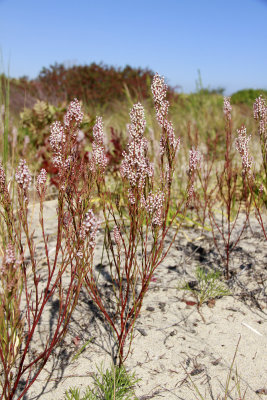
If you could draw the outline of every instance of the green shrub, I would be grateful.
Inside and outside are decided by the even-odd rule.
[[[261,95],[263,95],[263,97],[267,98],[267,90],[261,89],[244,89],[239,91],[238,91],[231,96],[231,103],[234,104],[245,104],[249,106],[252,106],[255,101],[255,99],[259,97]]]

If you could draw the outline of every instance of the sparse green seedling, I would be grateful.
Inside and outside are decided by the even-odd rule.
[[[110,370],[106,370],[104,374],[101,366],[100,370],[97,368],[100,373],[101,377],[97,376],[94,377],[94,389],[87,388],[85,393],[84,393],[81,398],[80,389],[76,388],[70,388],[66,393],[65,400],[97,400],[101,399],[106,400],[136,400],[133,389],[134,384],[142,379],[135,379],[135,374],[128,375],[124,367],[125,366],[117,367],[112,365]]]
[[[220,280],[221,275],[219,271],[208,271],[204,268],[200,267],[197,267],[196,272],[196,278],[197,282],[193,281],[194,282],[187,282],[184,287],[178,288],[185,290],[190,291],[193,296],[196,300],[197,306],[199,308],[206,302],[215,298],[225,296],[230,294],[230,291],[226,287]]]

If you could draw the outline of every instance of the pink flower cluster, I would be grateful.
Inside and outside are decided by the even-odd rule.
[[[144,186],[146,177],[152,177],[154,172],[153,166],[148,160],[146,156],[147,148],[147,139],[143,138],[137,142],[133,141],[128,146],[128,153],[123,152],[123,156],[124,158],[121,164],[120,171],[121,175],[129,181],[132,188],[137,186],[141,190]]]
[[[160,226],[162,223],[163,204],[165,197],[164,193],[160,191],[156,192],[158,193],[154,193],[150,192],[147,197],[146,200],[143,196],[142,199],[142,204],[149,216],[152,217],[152,224]]]
[[[51,134],[50,137],[50,144],[52,148],[55,153],[60,153],[62,152],[62,148],[66,141],[66,136],[64,131],[64,127],[62,125],[59,121],[57,121],[53,123],[50,129]]]
[[[45,186],[47,178],[47,173],[45,169],[42,169],[40,172],[40,173],[37,178],[36,188],[39,195],[40,196],[45,193],[46,188]]]
[[[141,104],[136,104],[133,108],[130,113],[132,124],[128,127],[132,140],[128,145],[128,152],[123,151],[123,156],[124,158],[121,164],[120,169],[121,176],[129,181],[131,188],[129,191],[129,200],[133,205],[135,202],[135,198],[132,191],[133,188],[138,187],[141,191],[144,187],[146,178],[153,176],[154,172],[153,166],[146,157],[148,146],[147,140],[142,136],[145,128],[144,111]]]
[[[167,144],[168,139],[169,145],[173,148],[174,154],[179,150],[180,144],[180,138],[176,139],[172,122],[167,119],[169,103],[166,99],[167,90],[167,86],[164,82],[164,77],[159,76],[157,72],[153,78],[153,81],[151,87],[152,92],[154,100],[156,111],[156,115],[159,125],[163,128],[166,133],[166,137],[162,134],[160,141],[160,154],[163,155],[165,151]]]
[[[136,103],[138,104],[135,104],[130,112],[131,125],[128,125],[128,129],[129,133],[133,140],[137,141],[141,139],[142,139],[145,130],[146,124],[145,115],[143,106],[140,103]]]
[[[8,265],[13,265],[15,263],[16,259],[14,249],[14,247],[10,242],[7,246],[5,254],[5,264]]]
[[[0,162],[0,193],[1,195],[4,191],[6,187],[6,177],[4,169],[1,160]]]
[[[254,119],[257,120],[259,119],[260,120],[264,119],[267,114],[267,110],[266,106],[265,101],[262,96],[261,94],[255,101],[253,107],[254,115]]]
[[[248,146],[251,136],[247,136],[246,131],[246,129],[243,125],[238,131],[237,129],[238,137],[236,140],[236,148],[240,155],[242,160],[243,171],[246,172],[250,173],[253,162],[253,158],[249,155],[249,151]]]
[[[13,244],[11,243],[9,243],[6,248],[5,250],[4,257],[2,263],[2,264],[0,267],[0,273],[5,275],[7,273],[10,271],[10,267],[13,267],[14,269],[21,263],[17,261],[16,260],[15,253]]]
[[[189,152],[189,172],[190,174],[194,172],[198,167],[200,165],[202,157],[200,152],[199,151],[192,148]]]
[[[101,117],[97,117],[96,119],[96,123],[93,128],[93,131],[94,141],[92,145],[92,158],[91,158],[89,167],[92,172],[95,173],[99,171],[102,175],[105,170],[108,163],[108,159],[106,155],[105,156],[105,151],[103,143],[104,139],[103,122]]]
[[[32,180],[28,167],[25,160],[21,159],[18,167],[16,171],[15,178],[20,187],[26,192],[28,189]]]
[[[73,99],[75,100],[71,102],[68,108],[67,112],[64,117],[64,121],[65,127],[70,128],[71,125],[73,121],[77,123],[75,124],[79,126],[83,119],[83,113],[81,110],[81,106],[78,100],[77,99]]]
[[[259,135],[265,139],[267,139],[266,127],[267,121],[266,123],[267,117],[267,109],[265,101],[262,97],[263,96],[259,96],[256,100],[254,104],[254,118],[255,120],[259,120]]]
[[[164,81],[164,77],[162,77],[157,73],[156,73],[153,78],[153,84],[152,82],[151,88],[155,104],[156,104],[156,108],[159,109],[162,105],[165,100],[167,94],[167,90],[168,88]]]
[[[229,97],[224,97],[224,113],[228,121],[232,120],[231,119],[231,115],[232,107],[230,103],[230,99],[232,98]]]
[[[189,188],[187,194],[187,204],[189,204],[190,203],[195,192],[194,185],[193,183]]]
[[[115,242],[118,248],[120,248],[122,239],[121,237],[121,233],[119,228],[116,225],[113,230],[113,234]]]
[[[64,160],[64,146],[67,140],[66,133],[70,134],[73,141],[76,141],[77,132],[79,125],[82,121],[83,117],[83,114],[81,110],[81,106],[77,99],[71,102],[66,113],[64,117],[64,126],[58,121],[53,123],[50,130],[51,134],[49,140],[52,148],[54,152],[53,161],[55,166],[59,168],[61,174],[70,167],[71,161],[73,159],[73,155],[75,151],[75,147],[73,142],[71,148],[72,156],[68,156],[66,160]],[[74,125],[75,131],[69,131]]]
[[[94,214],[92,209],[88,209],[90,210],[85,214],[84,220],[81,227],[80,234],[82,240],[86,240],[85,239],[87,235],[89,239],[89,246],[92,250],[95,246],[95,241],[100,222],[99,221]]]

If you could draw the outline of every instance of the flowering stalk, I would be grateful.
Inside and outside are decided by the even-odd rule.
[[[212,177],[212,173],[214,170],[215,163],[217,159],[217,151],[219,135],[218,131],[214,139],[211,138],[206,144],[207,147],[205,153],[201,153],[201,164],[196,170],[197,179],[200,184],[200,189],[198,192],[194,192],[191,208],[196,212],[196,215],[202,229],[208,229],[205,226],[208,216],[208,212],[209,206],[213,209],[212,198],[215,205],[217,199],[213,194],[216,190],[216,186],[212,188],[211,181]],[[188,134],[190,142],[192,146],[198,147],[199,143],[198,138],[198,132],[197,128],[194,135],[192,138],[190,127],[190,123],[188,126]],[[211,204],[208,206],[209,202]]]
[[[154,272],[166,256],[176,237],[178,230],[174,234],[173,239],[167,249],[163,251],[164,240],[177,214],[181,212],[182,204],[177,205],[177,211],[167,228],[167,222],[173,174],[175,166],[175,156],[179,146],[179,140],[175,139],[171,124],[167,120],[166,102],[160,105],[161,98],[163,102],[166,89],[163,80],[156,75],[153,82],[152,89],[155,100],[156,111],[160,124],[163,123],[163,135],[161,141],[161,184],[159,188],[155,188],[154,175],[154,167],[148,160],[148,142],[144,136],[146,125],[144,110],[140,103],[134,105],[130,113],[131,124],[127,127],[130,138],[127,151],[123,152],[123,158],[120,169],[121,177],[124,189],[115,205],[112,201],[112,194],[106,187],[104,179],[99,180],[100,171],[104,176],[104,169],[106,165],[102,156],[93,156],[91,170],[95,172],[95,178],[98,185],[98,192],[102,205],[106,228],[106,235],[105,240],[109,263],[113,294],[116,302],[116,309],[110,309],[110,300],[105,301],[99,289],[92,268],[88,273],[85,281],[88,292],[92,300],[96,303],[110,325],[117,339],[117,359],[120,367],[129,354],[133,338],[133,329]],[[92,150],[103,143],[103,130],[101,126],[101,134],[96,135],[94,130],[95,143]],[[124,351],[126,339],[131,334],[129,348],[126,355]],[[166,170],[163,163],[165,155],[167,159]],[[127,219],[123,217],[127,212]],[[141,250],[140,260],[138,254]],[[162,98],[159,93],[163,93]]]
[[[168,115],[169,103],[166,99],[167,91],[167,86],[164,81],[164,77],[162,77],[156,73],[151,86],[154,102],[156,113],[156,117],[159,124],[162,130],[162,134],[160,140],[160,150],[161,160],[160,164],[161,170],[161,190],[167,193],[167,202],[166,214],[168,214],[169,209],[171,189],[173,177],[174,170],[176,165],[176,156],[180,148],[180,138],[176,139],[172,122],[168,120]],[[164,169],[164,155],[167,159],[165,166],[165,172]]]
[[[231,149],[232,143],[232,123],[230,98],[226,97],[224,99],[225,129],[226,145],[224,168],[222,172],[217,171],[217,185],[210,193],[208,204],[210,221],[214,243],[220,255],[224,265],[226,279],[230,279],[230,254],[234,249],[240,240],[245,228],[247,225],[249,216],[250,204],[246,197],[246,215],[245,220],[241,229],[234,240],[232,238],[237,223],[241,208],[241,204],[242,198],[239,200],[236,213],[235,209],[237,201],[236,195],[237,191],[237,182],[238,174],[237,169],[234,165]],[[220,223],[216,216],[213,209],[214,201],[213,197],[220,199],[222,202]],[[217,231],[223,242],[223,251],[221,250],[214,231]],[[250,161],[248,158],[247,160],[248,164]]]
[[[258,131],[260,139],[262,156],[263,161],[263,165],[265,173],[265,189],[267,189],[267,107],[265,101],[262,97],[263,96],[259,96],[256,100],[254,104],[254,119],[259,122],[258,123]]]
[[[64,125],[59,123],[52,124],[50,137],[51,145],[54,151],[54,163],[59,166],[60,174],[60,187],[58,197],[58,210],[56,249],[53,260],[49,254],[49,236],[45,234],[44,217],[43,212],[45,197],[47,176],[46,171],[42,170],[37,178],[36,188],[40,204],[40,213],[39,218],[46,260],[46,269],[39,269],[32,233],[29,228],[28,217],[29,190],[32,179],[25,160],[21,160],[16,172],[18,199],[18,221],[14,218],[13,211],[3,169],[0,164],[0,195],[1,215],[6,225],[5,252],[2,265],[0,296],[1,305],[0,310],[0,356],[2,368],[0,375],[0,383],[2,387],[0,398],[5,400],[22,399],[38,376],[52,352],[65,335],[73,311],[76,305],[81,287],[89,265],[93,263],[93,252],[98,225],[91,209],[89,209],[91,188],[84,185],[80,188],[79,179],[83,166],[78,164],[76,154],[76,133],[82,118],[82,114],[79,103],[75,100],[71,103],[65,116]],[[60,305],[55,320],[55,325],[45,339],[43,348],[34,349],[35,336],[43,314],[53,300],[56,294]],[[43,290],[39,287],[41,281],[45,282]],[[23,387],[19,390],[19,383],[23,380]],[[26,250],[30,254],[26,263]],[[63,277],[67,284],[63,284]]]
[[[201,153],[193,148],[189,151],[189,167],[188,172],[189,180],[187,196],[187,204],[189,205],[192,200],[195,191],[194,188],[195,175],[201,162],[202,157]]]
[[[252,157],[249,152],[249,143],[251,139],[251,136],[247,136],[246,129],[243,125],[240,130],[237,130],[238,136],[236,140],[236,149],[239,153],[241,157],[242,163],[242,170],[243,186],[246,190],[248,188],[251,195],[251,198],[255,208],[255,215],[261,227],[266,240],[267,240],[267,232],[264,225],[261,212],[261,206],[263,202],[263,196],[264,188],[262,183],[259,188],[253,174],[252,169],[254,162]],[[258,192],[258,197],[254,194]],[[255,110],[255,104],[254,106],[254,112]]]

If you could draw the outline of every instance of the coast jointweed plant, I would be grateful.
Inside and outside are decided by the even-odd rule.
[[[260,138],[261,150],[262,152],[263,168],[265,172],[265,177],[264,182],[257,183],[253,171],[254,160],[250,153],[249,147],[249,143],[251,139],[251,135],[247,135],[246,127],[242,126],[237,132],[238,135],[236,139],[236,149],[240,155],[242,163],[242,174],[244,191],[245,190],[249,191],[254,208],[256,218],[261,226],[265,238],[267,241],[267,231],[263,220],[262,211],[266,198],[267,156],[267,108],[264,100],[261,95],[254,103],[254,117],[258,122],[258,131]],[[246,213],[250,213],[248,209]]]
[[[245,218],[240,229],[237,232],[237,223],[239,219],[241,210],[242,200],[237,198],[237,189],[238,175],[239,171],[233,160],[233,156],[232,147],[233,143],[232,136],[232,122],[230,98],[224,97],[224,104],[225,126],[225,160],[223,170],[216,170],[217,181],[213,189],[209,192],[208,203],[208,212],[214,243],[223,263],[226,280],[230,278],[230,255],[237,245],[241,238],[248,223],[250,204],[249,198],[245,197],[246,209]],[[220,210],[215,211],[215,207],[214,198],[221,203]],[[222,243],[222,248],[219,244],[218,236]]]
[[[96,303],[111,327],[117,340],[117,348],[116,361],[121,366],[129,354],[133,337],[134,324],[139,314],[154,271],[159,266],[166,256],[177,235],[177,229],[170,244],[167,249],[163,250],[165,237],[178,213],[184,215],[186,204],[182,201],[176,204],[176,211],[167,228],[167,221],[170,202],[172,185],[176,164],[176,156],[179,148],[180,140],[175,138],[173,125],[168,119],[168,108],[169,104],[166,98],[167,88],[162,77],[156,74],[151,87],[154,99],[157,119],[162,131],[160,142],[160,180],[158,186],[154,180],[154,166],[148,159],[148,142],[144,135],[146,127],[144,108],[140,103],[134,105],[130,113],[131,124],[127,127],[130,138],[127,150],[123,152],[123,158],[120,169],[120,173],[124,189],[115,204],[111,201],[112,195],[106,185],[105,180],[105,172],[107,165],[103,142],[103,128],[102,121],[99,117],[93,131],[94,137],[93,150],[89,168],[94,175],[99,197],[101,201],[106,230],[105,241],[109,262],[110,274],[116,307],[111,307],[110,299],[106,300],[102,296],[91,266],[85,280],[86,288],[92,300]],[[191,197],[194,176],[193,172],[198,161],[198,153],[193,151],[190,158],[191,162],[191,172],[188,187],[188,197]],[[131,338],[128,352],[124,354],[125,341],[130,334]]]
[[[265,189],[267,186],[267,108],[266,103],[263,97],[259,96],[255,101],[253,108],[254,114],[254,118],[258,123],[258,133],[260,138],[261,150],[262,154],[263,166],[265,174]]]
[[[54,258],[49,254],[50,238],[45,234],[44,207],[47,175],[45,170],[41,171],[36,181],[36,188],[40,207],[39,220],[45,255],[45,268],[39,268],[34,237],[34,231],[30,231],[29,218],[29,192],[32,178],[25,160],[21,160],[15,174],[17,189],[17,208],[12,204],[4,168],[0,162],[0,207],[1,219],[5,226],[2,237],[1,249],[4,254],[2,258],[0,296],[0,381],[1,389],[0,398],[5,400],[22,399],[41,372],[52,352],[65,335],[73,311],[77,303],[80,290],[89,266],[93,261],[93,253],[98,225],[98,221],[89,205],[92,189],[89,178],[86,186],[79,181],[84,165],[77,162],[76,152],[77,146],[76,140],[78,127],[84,116],[76,99],[70,105],[65,116],[63,125],[57,122],[52,125],[50,139],[54,154],[53,162],[58,166],[60,183],[58,195],[56,246]],[[58,304],[54,325],[47,333],[42,346],[34,344],[43,315],[55,298]]]

